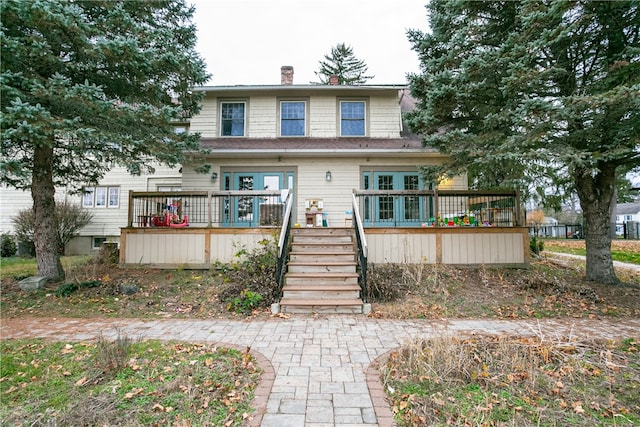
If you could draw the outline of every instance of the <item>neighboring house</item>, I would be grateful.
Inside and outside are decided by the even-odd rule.
[[[617,235],[624,235],[624,229],[626,223],[633,222],[640,223],[640,202],[636,202],[632,203],[627,203],[617,204],[615,212],[616,232]]]

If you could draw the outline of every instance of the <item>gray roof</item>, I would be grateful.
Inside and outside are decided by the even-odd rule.
[[[640,214],[640,202],[635,202],[637,203],[627,203],[617,204],[616,207],[616,215],[625,215]]]
[[[249,92],[253,93],[260,92],[286,92],[290,93],[303,92],[334,92],[345,93],[354,92],[358,93],[367,92],[371,93],[392,91],[396,93],[407,88],[407,85],[337,85],[315,84],[297,85],[299,84],[289,85],[281,85],[240,85],[218,86],[204,86],[194,87],[194,91],[215,92]]]
[[[437,155],[438,151],[431,148],[422,146],[421,138],[417,137],[393,138],[346,137],[322,138],[293,138],[289,137],[269,138],[202,138],[200,142],[202,148],[211,151],[217,155],[224,153],[242,155],[274,155],[287,154],[310,155],[341,155],[352,154],[356,155],[379,154],[405,156],[421,154]]]

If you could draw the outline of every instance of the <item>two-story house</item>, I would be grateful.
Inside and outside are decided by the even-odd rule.
[[[210,266],[214,261],[229,262],[240,247],[251,249],[261,239],[285,226],[282,222],[286,204],[291,203],[291,228],[324,227],[352,227],[359,222],[365,231],[371,262],[441,262],[453,264],[507,264],[522,265],[528,262],[528,240],[526,230],[514,227],[522,223],[515,194],[477,194],[466,191],[466,176],[460,176],[437,183],[424,181],[419,167],[447,161],[441,153],[422,144],[421,137],[410,133],[404,126],[402,113],[415,105],[405,85],[339,85],[293,84],[293,67],[281,67],[281,85],[213,86],[194,88],[205,93],[202,111],[190,120],[190,131],[200,133],[202,146],[208,152],[182,164],[182,193],[170,196],[162,194],[133,194],[127,227],[123,228],[121,258],[123,264],[143,263],[164,266]],[[204,162],[212,166],[208,174],[197,173],[195,168]],[[179,224],[169,224],[169,215],[178,219]]]
[[[195,173],[190,165],[183,165],[183,190],[274,190],[291,189],[296,203],[294,210],[296,223],[306,224],[305,212],[311,203],[320,203],[327,224],[344,224],[345,211],[351,210],[352,190],[357,189],[384,190],[414,190],[433,189],[433,183],[422,181],[419,171],[421,165],[440,163],[445,158],[434,149],[422,147],[421,138],[411,134],[403,127],[402,110],[413,105],[405,86],[294,85],[292,67],[282,67],[282,85],[199,87],[206,94],[201,113],[191,119],[191,131],[201,133],[201,145],[211,153],[206,160],[213,166],[212,175],[205,176]],[[380,225],[390,225],[393,219],[392,206],[387,203],[374,210],[371,222]],[[463,176],[449,183],[451,188],[465,189],[467,185]],[[413,225],[419,225],[421,217],[415,215]],[[261,223],[256,216],[255,223]]]

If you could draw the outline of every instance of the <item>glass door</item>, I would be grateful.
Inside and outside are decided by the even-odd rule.
[[[416,226],[420,224],[424,216],[424,200],[418,195],[380,195],[372,198],[370,202],[365,200],[366,205],[372,204],[373,218],[370,219],[366,213],[365,214],[365,223],[378,226]],[[414,172],[373,172],[372,183],[369,182],[369,174],[365,175],[365,184],[371,185],[373,190],[389,191],[408,190],[418,190],[423,189],[419,175]],[[365,213],[369,210],[369,206],[365,206]]]
[[[278,225],[282,216],[282,204],[280,196],[269,196],[271,197],[251,195],[243,196],[233,197],[231,205],[233,206],[232,212],[225,213],[223,225],[227,226],[242,227],[254,227],[270,225]],[[279,190],[283,188],[284,180],[284,173],[278,172],[238,172],[233,173],[232,186],[231,190],[238,191],[269,190]]]

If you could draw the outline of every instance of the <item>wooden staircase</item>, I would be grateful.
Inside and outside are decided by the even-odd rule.
[[[360,294],[356,260],[357,252],[353,230],[348,228],[292,228],[292,240],[287,269],[284,279],[283,296],[278,306],[281,313],[363,313],[364,307]]]

